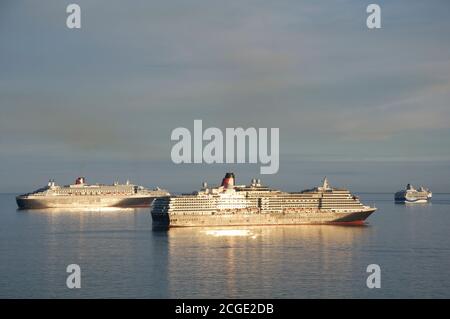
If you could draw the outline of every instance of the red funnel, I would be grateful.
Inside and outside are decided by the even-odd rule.
[[[222,181],[222,186],[225,188],[233,188],[235,184],[235,178],[234,173],[226,173],[226,174]]]

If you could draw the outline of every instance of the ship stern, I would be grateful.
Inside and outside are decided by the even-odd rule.
[[[151,213],[152,219],[152,227],[155,229],[166,229],[170,227],[170,221],[169,214],[165,213],[157,213],[153,212]]]

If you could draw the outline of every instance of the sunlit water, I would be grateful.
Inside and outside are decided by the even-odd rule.
[[[106,209],[78,211],[57,210],[17,211],[13,195],[3,194],[0,199],[0,297],[39,298],[55,297],[64,298],[92,297],[155,298],[340,298],[439,298],[450,298],[450,195],[435,194],[432,204],[395,205],[391,194],[361,194],[363,202],[377,206],[379,210],[368,219],[368,227],[326,226],[295,226],[208,228],[182,228],[165,231],[153,231],[149,209],[129,210]],[[77,263],[81,268],[82,289],[67,289],[66,284],[66,266]],[[381,268],[381,289],[368,289],[366,283],[368,264],[379,264]]]

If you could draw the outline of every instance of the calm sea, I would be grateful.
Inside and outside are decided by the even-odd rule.
[[[13,298],[213,298],[450,298],[450,194],[435,194],[431,204],[395,205],[392,194],[361,194],[362,202],[377,206],[379,210],[368,219],[368,225],[363,227],[327,226],[294,226],[172,229],[168,231],[153,231],[149,209],[129,210],[68,211],[17,211],[13,194],[1,194],[0,202],[0,297]],[[81,268],[81,289],[66,288],[66,266],[77,263]],[[366,285],[367,274],[366,269],[369,264],[378,264],[381,268],[381,289],[369,289]]]

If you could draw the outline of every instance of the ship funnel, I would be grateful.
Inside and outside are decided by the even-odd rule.
[[[78,177],[75,182],[76,185],[81,185],[85,183],[85,178],[83,177]]]
[[[235,184],[235,178],[234,173],[230,172],[232,173],[226,173],[225,177],[223,178],[221,186],[223,186],[225,188],[233,188]]]

